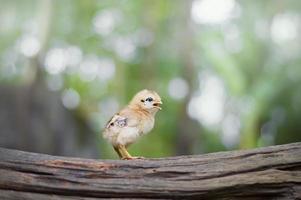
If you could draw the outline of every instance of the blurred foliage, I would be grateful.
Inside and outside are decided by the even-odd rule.
[[[186,153],[199,153],[240,148],[245,148],[301,141],[301,127],[299,123],[301,115],[301,14],[301,2],[297,0],[254,0],[250,1],[228,0],[223,1],[213,0],[151,0],[80,0],[76,1],[68,0],[53,1],[49,0],[1,0],[0,15],[0,84],[29,84],[40,75],[45,80],[50,90],[56,91],[62,95],[62,104],[88,122],[98,136],[110,116],[127,103],[136,92],[144,88],[155,89],[162,97],[165,107],[157,116],[154,130],[131,147],[130,151],[134,154],[157,157]],[[117,157],[111,147],[99,137],[103,158]],[[191,146],[189,150],[177,151],[183,141]],[[32,63],[35,59],[42,63],[35,68]]]

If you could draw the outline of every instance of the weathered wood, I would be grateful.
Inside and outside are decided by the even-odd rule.
[[[95,160],[52,156],[0,148],[0,199],[84,199],[109,198],[141,198],[150,199],[155,198],[168,199],[172,198],[177,199],[301,199],[301,143],[289,144],[249,150],[222,152],[203,155],[186,156],[129,161],[113,160]]]

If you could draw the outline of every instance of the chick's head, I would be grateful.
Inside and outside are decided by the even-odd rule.
[[[147,111],[151,113],[155,113],[159,110],[161,110],[161,108],[160,106],[162,103],[160,96],[154,91],[145,89],[136,94],[133,98],[130,103],[130,105]]]

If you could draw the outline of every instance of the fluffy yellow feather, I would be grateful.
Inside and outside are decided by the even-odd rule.
[[[115,150],[121,159],[126,159],[126,160],[143,158],[141,157],[134,157],[129,154],[126,148],[131,144],[135,142],[141,136],[146,134],[151,131],[154,126],[155,120],[155,115],[161,108],[160,106],[162,103],[160,96],[154,91],[144,89],[136,94],[127,106],[119,112],[115,114],[107,124],[105,129],[103,133],[104,138],[108,140],[113,146]]]

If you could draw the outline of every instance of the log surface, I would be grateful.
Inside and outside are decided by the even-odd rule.
[[[209,154],[129,161],[115,160],[97,160],[61,157],[19,151],[0,148],[0,199],[87,199],[110,198],[149,199],[157,198],[164,199],[301,199],[301,142],[255,149],[214,153]]]

